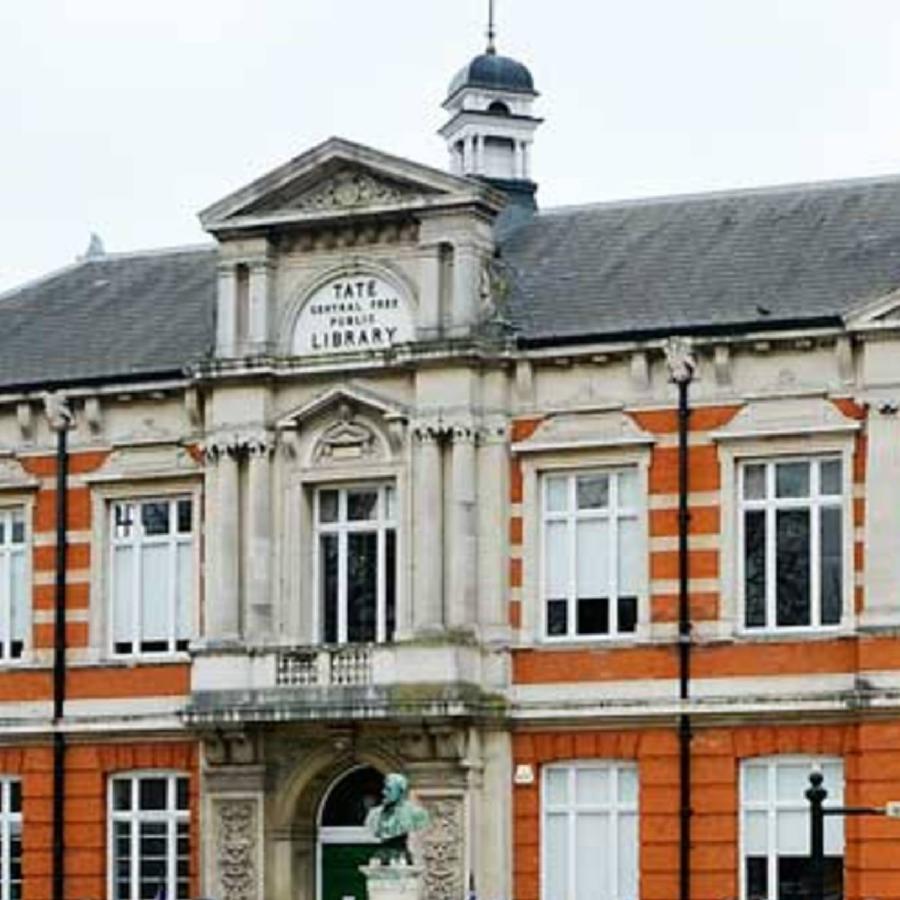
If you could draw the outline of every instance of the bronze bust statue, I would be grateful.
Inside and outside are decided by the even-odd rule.
[[[410,865],[413,861],[408,846],[408,837],[410,833],[423,829],[428,825],[428,815],[425,810],[410,801],[408,780],[403,774],[392,773],[385,776],[382,792],[382,804],[371,809],[366,818],[366,826],[375,837],[381,842],[375,857],[385,864],[400,860]]]

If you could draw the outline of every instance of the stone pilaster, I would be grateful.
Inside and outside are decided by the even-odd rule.
[[[413,549],[414,555],[413,626],[416,631],[434,631],[444,625],[443,606],[444,583],[443,560],[443,484],[441,430],[427,425],[413,427],[414,451],[413,505],[414,509]]]
[[[451,481],[450,542],[448,625],[455,628],[474,627],[476,620],[477,527],[476,520],[477,473],[476,460],[477,431],[473,425],[457,425],[452,428],[451,467]]]
[[[273,442],[267,435],[248,444],[248,513],[246,567],[247,572],[246,623],[247,636],[250,641],[264,642],[271,637],[273,625],[271,574],[273,562],[272,531],[272,458]]]

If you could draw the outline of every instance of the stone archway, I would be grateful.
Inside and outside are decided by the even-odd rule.
[[[351,897],[355,900],[365,900],[365,882],[357,869],[370,858],[376,843],[365,827],[365,821],[369,810],[379,803],[384,773],[374,767],[361,765],[348,770],[329,786],[320,806],[317,827],[317,900],[344,900]]]

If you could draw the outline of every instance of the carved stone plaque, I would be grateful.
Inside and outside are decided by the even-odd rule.
[[[259,809],[257,801],[252,798],[229,798],[214,801],[215,849],[215,896],[221,900],[260,900],[259,846]]]
[[[429,813],[430,825],[422,835],[417,838],[416,859],[424,869],[424,900],[457,900],[465,896],[465,809],[462,797],[440,796],[436,797],[420,796],[419,800]]]

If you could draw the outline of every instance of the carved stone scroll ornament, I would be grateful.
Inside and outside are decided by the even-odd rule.
[[[339,172],[325,183],[297,199],[293,205],[298,209],[312,211],[338,209],[402,202],[405,198],[404,193],[391,184],[377,179],[362,171],[345,170]]]
[[[314,458],[315,462],[326,461],[336,462],[349,459],[357,459],[371,456],[376,452],[377,442],[376,436],[367,425],[355,418],[352,408],[349,403],[341,403],[338,410],[338,421],[326,429],[319,439],[315,449]]]
[[[464,805],[461,797],[444,797],[434,798],[422,797],[422,802],[429,815],[430,825],[417,842],[416,855],[424,867],[425,900],[458,900],[465,895],[465,850]]]
[[[216,896],[222,900],[256,900],[260,897],[258,863],[258,805],[254,799],[224,799],[216,801],[216,845],[217,889]]]

